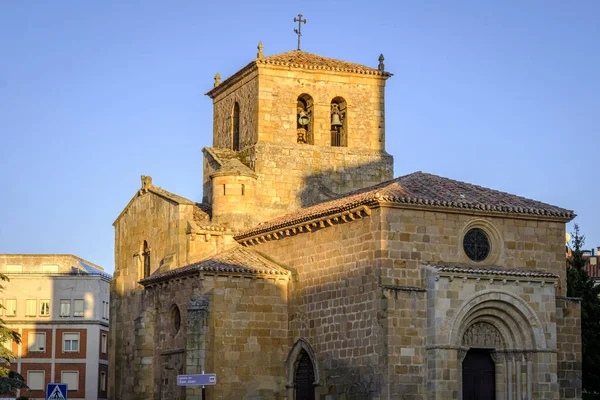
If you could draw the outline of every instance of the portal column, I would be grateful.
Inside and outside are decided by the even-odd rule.
[[[525,357],[527,364],[527,370],[526,385],[527,395],[526,399],[528,400],[532,400],[532,353],[525,353]]]
[[[512,377],[513,369],[513,357],[512,353],[506,353],[507,365],[507,391],[506,389],[507,396],[507,400],[513,400],[513,381]]]
[[[515,360],[516,366],[515,370],[516,374],[516,399],[518,400],[522,400],[522,394],[521,377],[522,373],[521,366],[522,354],[520,353],[516,353],[515,356]]]
[[[506,400],[506,365],[504,353],[492,351],[490,354],[495,365],[495,384],[496,400]]]

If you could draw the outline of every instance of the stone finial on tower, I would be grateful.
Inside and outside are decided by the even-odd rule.
[[[217,72],[214,78],[214,87],[215,87],[219,86],[221,82],[220,83],[221,78],[220,73]]]
[[[384,71],[384,57],[381,53],[378,59],[379,63],[378,68],[379,71]]]
[[[152,177],[150,176],[146,176],[142,175],[141,178],[142,185],[142,189],[146,189],[153,186],[152,181]]]
[[[258,51],[257,55],[257,59],[261,59],[264,58],[264,54],[263,51],[264,45],[263,47],[262,41],[260,41],[257,47]]]

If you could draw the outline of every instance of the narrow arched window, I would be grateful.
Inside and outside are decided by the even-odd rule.
[[[233,106],[232,115],[232,149],[236,151],[240,151],[240,109],[239,105],[236,101]]]
[[[342,97],[337,97],[332,100],[330,110],[331,146],[340,147],[347,147],[347,107],[346,102]]]
[[[313,100],[311,96],[307,94],[301,94],[297,100],[297,114],[296,118],[297,124],[297,143],[314,144],[313,127]]]
[[[151,267],[150,262],[150,248],[148,245],[147,241],[143,241],[143,250],[142,254],[143,258],[143,278],[146,278],[150,276]]]

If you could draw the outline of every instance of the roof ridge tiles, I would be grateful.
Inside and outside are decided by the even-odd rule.
[[[369,187],[356,190],[327,201],[303,208],[255,226],[237,235],[235,240],[241,240],[249,237],[303,222],[316,219],[361,205],[366,205],[373,202],[390,202],[403,204],[428,206],[462,210],[480,210],[486,212],[492,212],[513,213],[519,215],[536,215],[569,220],[575,217],[574,211],[566,209],[493,189],[486,188],[476,185],[418,171]]]

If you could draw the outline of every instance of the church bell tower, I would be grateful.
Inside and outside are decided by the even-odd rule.
[[[204,202],[213,206],[213,220],[235,229],[243,229],[264,220],[327,200],[351,191],[376,184],[393,178],[393,159],[385,150],[385,116],[384,97],[386,80],[392,75],[384,70],[383,56],[379,57],[378,69],[295,50],[266,57],[260,42],[256,58],[223,82],[217,74],[213,88],[207,94],[213,101],[213,147],[204,149]]]

